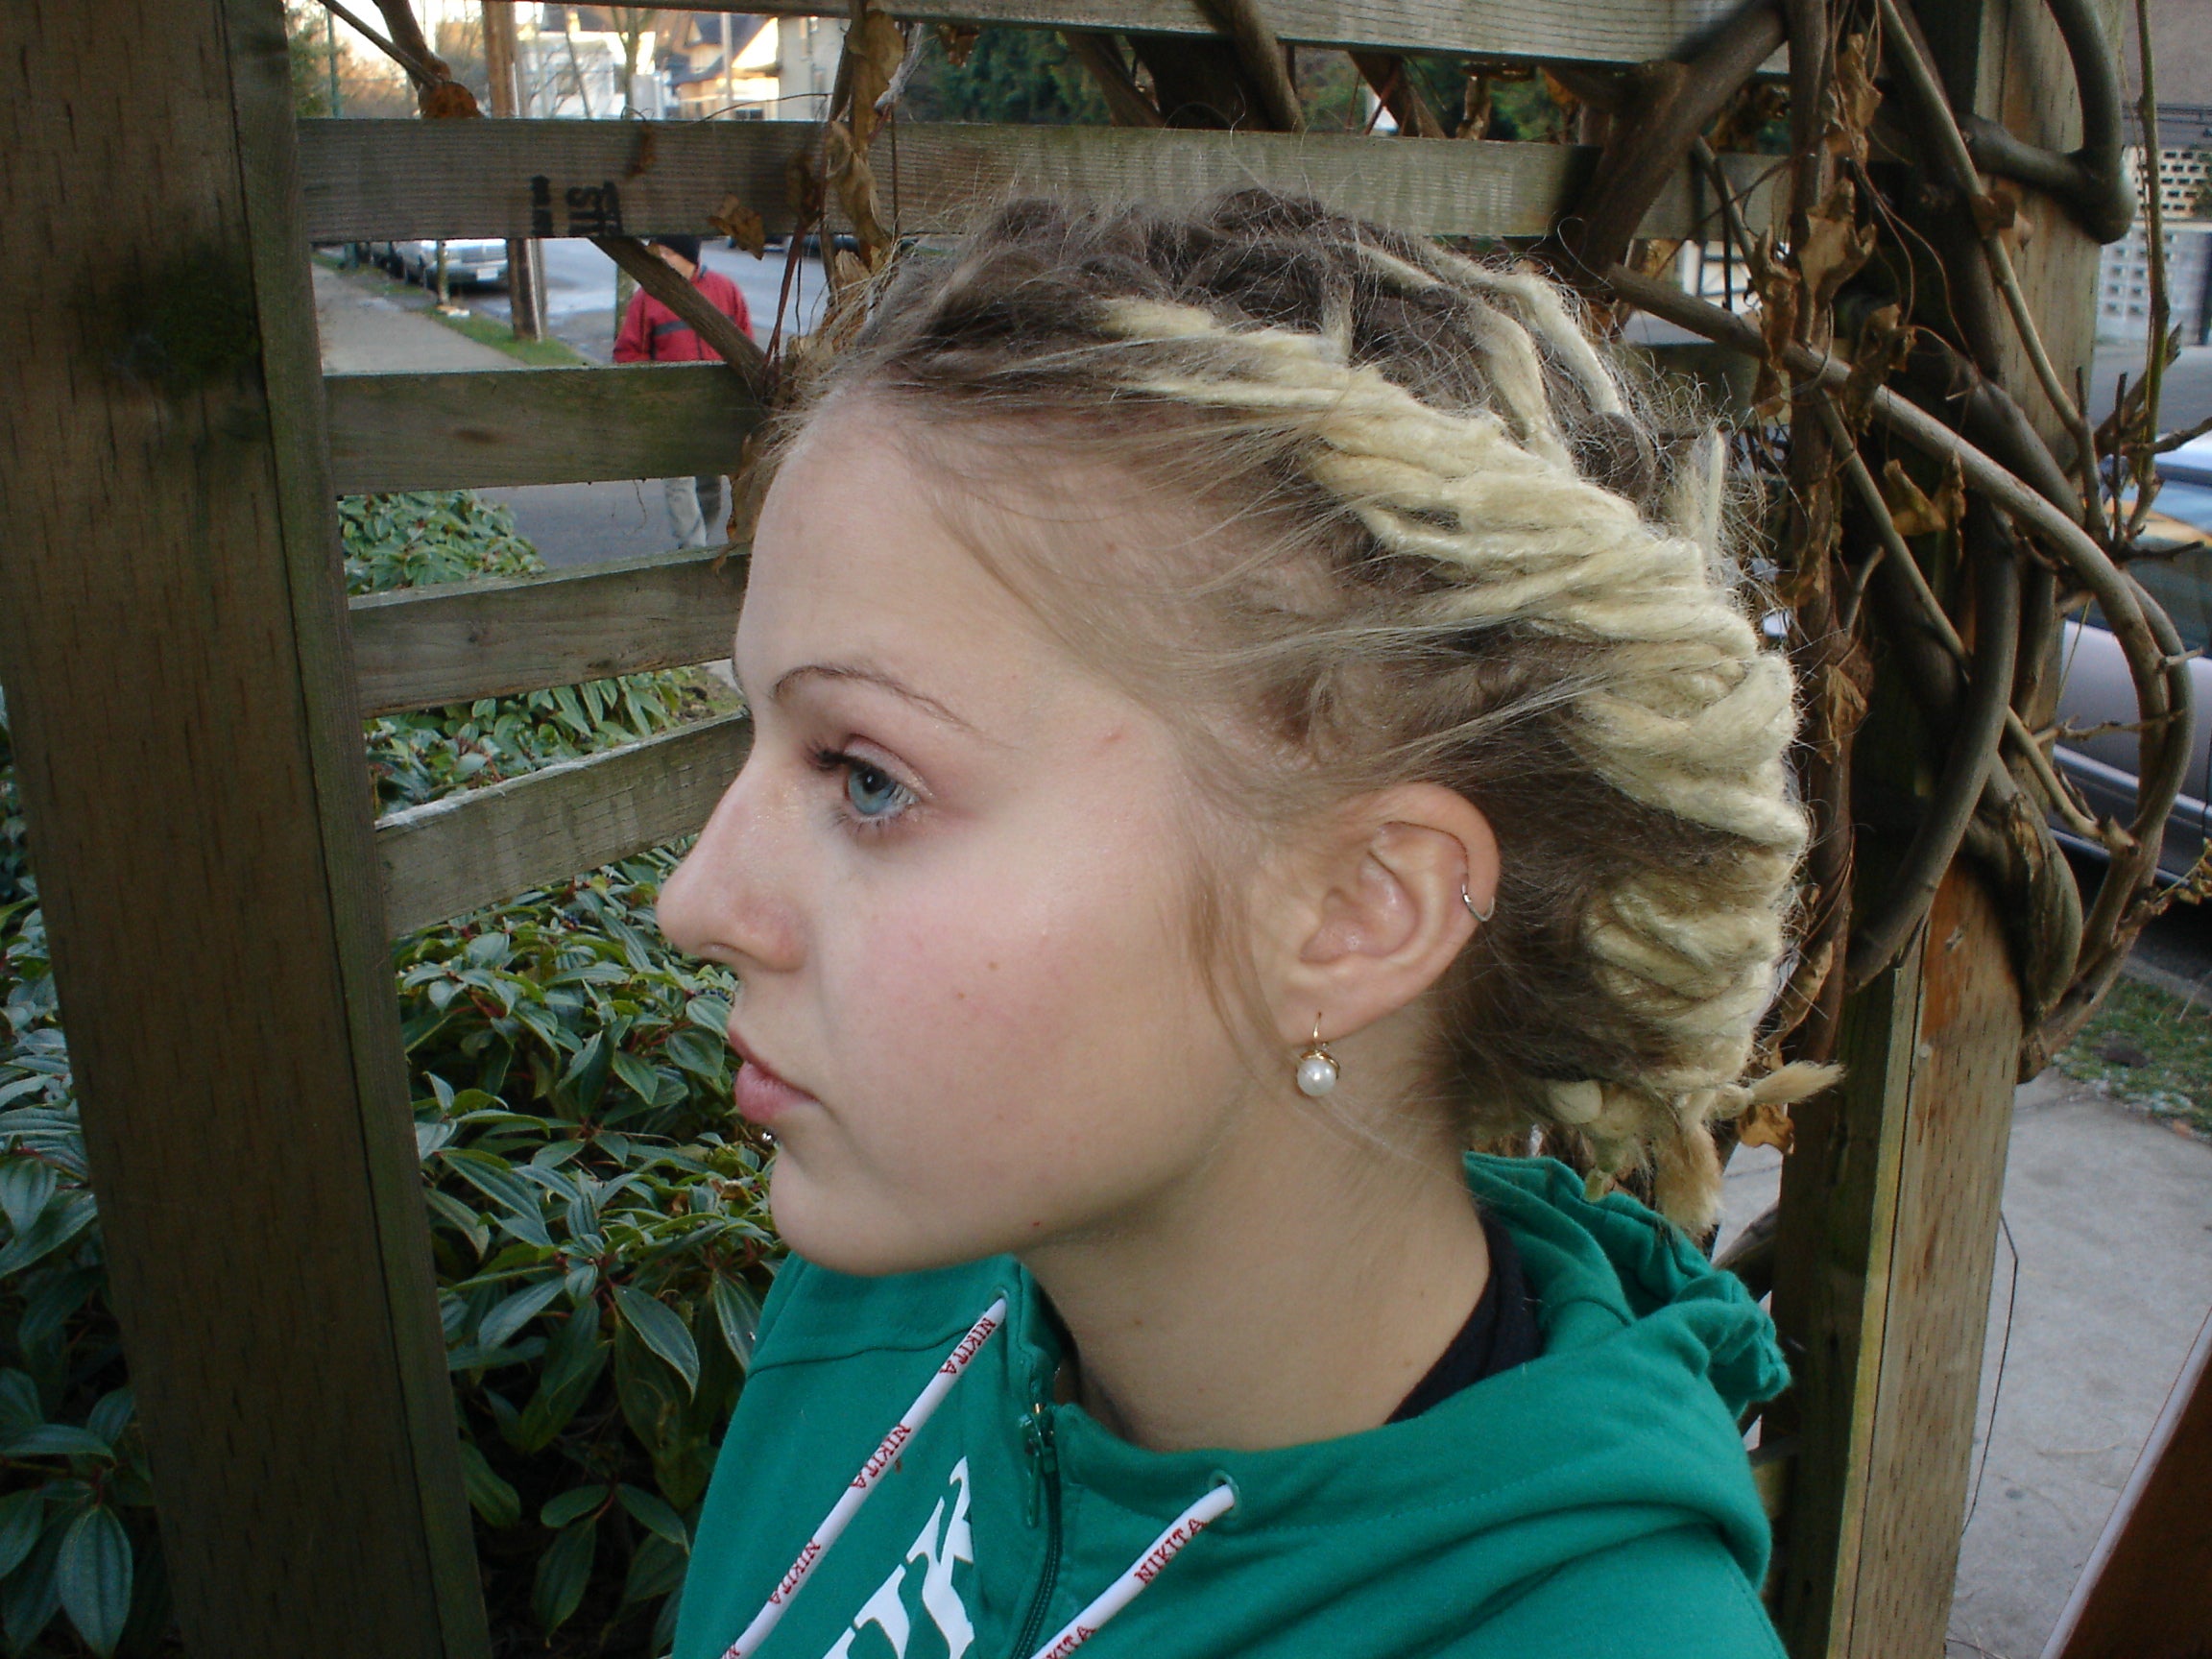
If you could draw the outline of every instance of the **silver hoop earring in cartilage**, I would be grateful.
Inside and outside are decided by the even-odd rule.
[[[1479,923],[1489,924],[1495,914],[1496,904],[1495,898],[1487,909],[1478,907],[1472,898],[1463,881],[1460,896],[1470,914]]]

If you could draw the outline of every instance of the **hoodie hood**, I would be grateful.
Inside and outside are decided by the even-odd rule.
[[[1545,1352],[1406,1421],[1333,1440],[1262,1451],[1152,1453],[1114,1436],[1078,1406],[1048,1404],[1062,1348],[1040,1289],[1011,1259],[869,1282],[793,1262],[779,1281],[698,1532],[680,1622],[677,1659],[720,1659],[748,1629],[745,1659],[959,1659],[970,1652],[1018,1659],[1087,1645],[1099,1656],[1477,1654],[1491,1629],[1524,1659],[1582,1648],[1592,1599],[1651,1597],[1690,1622],[1702,1655],[1775,1652],[1753,1593],[1766,1570],[1768,1536],[1736,1422],[1788,1381],[1768,1322],[1731,1274],[1716,1269],[1670,1225],[1628,1198],[1586,1199],[1575,1174],[1552,1161],[1469,1156],[1470,1191],[1514,1236],[1538,1310]],[[838,1508],[846,1517],[826,1545],[821,1524]],[[1330,1340],[1328,1310],[1317,1309],[1314,1339]]]

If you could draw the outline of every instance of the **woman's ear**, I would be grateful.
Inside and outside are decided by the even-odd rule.
[[[1297,906],[1302,931],[1279,968],[1273,998],[1278,1037],[1287,1045],[1310,1042],[1317,1015],[1323,1039],[1350,1035],[1411,1003],[1443,974],[1494,906],[1501,868],[1497,839],[1487,818],[1460,794],[1442,785],[1424,783],[1393,787],[1352,803],[1306,863],[1306,903]]]

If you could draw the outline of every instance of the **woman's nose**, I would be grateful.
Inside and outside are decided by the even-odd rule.
[[[792,890],[775,836],[774,791],[751,758],[723,794],[693,848],[662,885],[656,908],[661,928],[672,945],[685,953],[744,971],[786,971],[799,963],[799,928],[785,895]]]

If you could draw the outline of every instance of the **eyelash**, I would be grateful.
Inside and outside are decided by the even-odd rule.
[[[820,743],[808,747],[809,761],[816,770],[828,775],[843,775],[848,781],[856,770],[864,769],[889,780],[906,800],[898,811],[873,818],[858,814],[849,809],[847,798],[841,794],[834,815],[851,832],[861,835],[882,835],[900,828],[904,817],[918,802],[915,792],[879,765]]]

